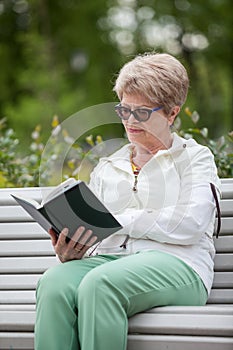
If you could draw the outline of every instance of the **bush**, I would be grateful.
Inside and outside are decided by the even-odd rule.
[[[87,169],[84,179],[88,179],[88,174],[90,170],[98,160],[98,156],[88,152],[97,144],[101,144],[103,140],[98,134],[95,138],[91,135],[87,136],[83,144],[76,143],[61,126],[56,115],[52,120],[50,141],[53,146],[51,151],[42,156],[45,146],[41,139],[41,126],[37,124],[31,135],[31,143],[29,153],[25,156],[21,156],[18,152],[19,141],[13,129],[7,128],[5,119],[0,120],[0,187],[25,187],[38,186],[42,184],[47,185],[53,185],[57,181],[54,169],[58,160],[62,155],[61,142],[57,142],[61,136],[63,142],[69,144],[70,150],[63,163],[63,170],[62,175],[64,180],[71,176],[77,178],[79,174],[80,165],[84,158]],[[208,129],[205,127],[199,128],[198,124],[200,117],[196,111],[192,112],[186,107],[183,116],[176,119],[174,127],[179,135],[187,139],[191,137],[195,139],[200,143],[210,148],[215,158],[216,165],[218,170],[219,177],[224,178],[229,177],[233,177],[233,132],[230,132],[216,140],[212,140],[208,135]],[[187,116],[191,127],[183,128],[182,123],[187,121]]]
[[[42,157],[45,145],[41,140],[41,126],[37,124],[31,135],[31,142],[28,155],[22,157],[18,152],[19,141],[15,133],[12,129],[6,127],[6,119],[0,120],[0,187],[29,187],[42,185],[54,185],[59,179],[56,178],[56,164],[62,155],[62,144],[60,141],[61,136],[63,143],[69,144],[71,149],[63,165],[63,180],[71,176],[77,178],[79,167],[83,159],[87,160],[86,164],[91,167],[99,161],[96,157],[89,153],[90,149],[96,144],[100,144],[102,140],[101,136],[97,135],[95,141],[92,135],[86,137],[86,141],[82,146],[74,142],[69,136],[66,130],[62,130],[57,117],[55,116],[52,122],[50,141],[53,146],[51,152]]]
[[[216,165],[218,170],[218,174],[220,178],[228,178],[233,177],[233,131],[230,132],[220,137],[216,140],[211,139],[209,136],[208,128],[204,127],[199,127],[198,124],[200,117],[197,111],[192,112],[187,108],[185,108],[185,112],[183,116],[176,119],[175,126],[178,134],[183,137],[187,139],[191,137],[195,139],[199,143],[208,147],[212,152],[214,156]],[[191,124],[191,126],[187,128],[182,128],[182,122],[187,116]]]

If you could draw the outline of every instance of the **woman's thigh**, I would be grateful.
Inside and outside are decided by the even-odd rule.
[[[188,266],[181,260],[172,255],[158,251],[147,251],[113,260],[94,269],[87,274],[80,285],[80,291],[84,296],[93,293],[97,294],[95,289],[102,288],[103,303],[107,301],[109,291],[109,299],[112,300],[112,294],[116,293],[116,297],[120,299],[125,308],[128,318],[134,314],[155,306],[172,305],[202,305],[206,303],[207,297],[207,292],[199,276]],[[101,299],[101,293],[97,293],[99,294]]]
[[[104,264],[109,261],[112,261],[113,257],[109,255],[108,257],[100,256],[92,257],[79,260],[73,260],[65,263],[59,264],[47,270],[43,275],[39,281],[37,288],[37,294],[41,294],[53,297],[57,295],[63,295],[69,293],[71,298],[75,298],[76,291],[79,285],[83,278],[88,272],[102,264]]]

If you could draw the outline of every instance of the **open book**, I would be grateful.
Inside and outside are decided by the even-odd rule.
[[[59,234],[64,227],[68,227],[69,231],[68,237],[71,238],[79,226],[83,226],[87,229],[91,229],[93,231],[93,235],[97,236],[97,240],[95,243],[102,240],[123,227],[120,224],[83,181],[77,181],[72,178],[70,178],[51,191],[41,204],[40,204],[34,200],[16,196],[12,194],[12,196],[31,216],[36,221],[47,231],[51,228],[59,235]]]

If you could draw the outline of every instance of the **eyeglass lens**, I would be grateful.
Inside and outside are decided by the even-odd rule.
[[[122,106],[116,106],[115,110],[119,117],[125,120],[128,120],[131,114],[133,114],[136,120],[137,119],[139,121],[144,121],[148,120],[150,116],[152,111],[150,110],[145,109],[141,108],[142,109],[137,109],[133,111],[126,107]]]

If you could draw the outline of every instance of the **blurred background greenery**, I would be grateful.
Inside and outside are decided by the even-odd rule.
[[[81,0],[0,0],[0,118],[6,118],[8,128],[13,128],[19,140],[17,147],[24,154],[32,142],[31,135],[37,124],[43,125],[39,136],[44,143],[51,134],[51,125],[54,115],[58,116],[60,122],[76,112],[93,105],[117,100],[112,90],[115,77],[122,65],[136,54],[153,50],[171,53],[183,62],[189,73],[191,85],[186,106],[193,110],[197,110],[201,116],[199,128],[207,127],[210,138],[217,138],[233,129],[232,106],[232,38],[233,34],[232,21],[232,0],[225,0]],[[182,123],[186,127],[185,117]]]
[[[187,105],[192,109],[197,109],[202,116],[202,124],[208,126],[210,134],[214,137],[232,129],[233,125],[232,110],[232,0],[224,0],[85,0],[0,0],[0,116],[7,118],[9,126],[13,127],[23,144],[28,145],[29,136],[36,124],[42,123],[45,134],[54,115],[58,115],[61,121],[79,110],[92,105],[112,101],[116,98],[112,92],[113,81],[122,64],[137,53],[152,50],[171,53],[179,58],[185,65],[189,73],[191,84]]]

